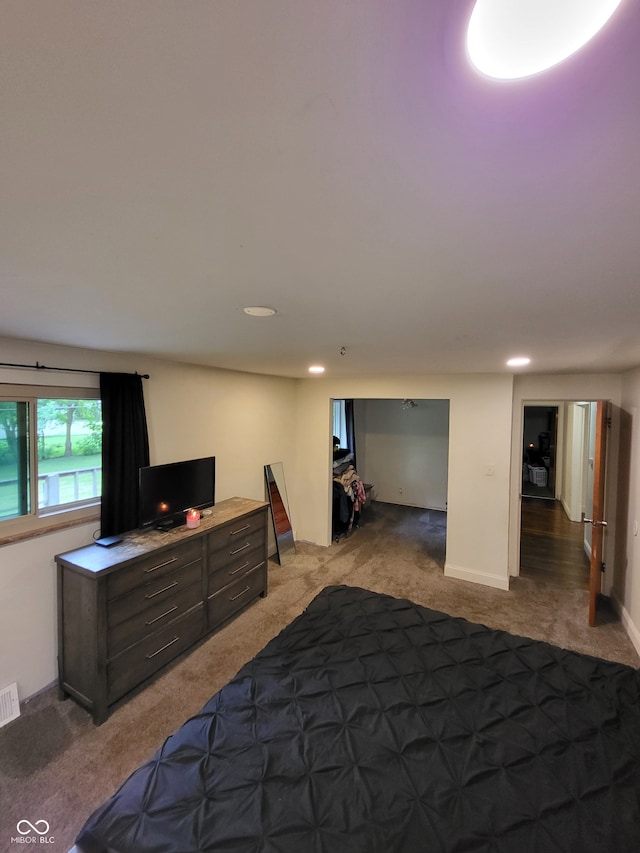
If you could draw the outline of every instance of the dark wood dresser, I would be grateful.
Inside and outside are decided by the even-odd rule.
[[[71,696],[91,713],[96,724],[103,723],[114,706],[198,642],[267,591],[267,504],[243,498],[232,498],[218,503],[194,530],[183,525],[168,532],[134,531],[123,535],[123,541],[107,549],[94,544],[55,556],[58,575],[58,646],[59,692],[61,698]]]

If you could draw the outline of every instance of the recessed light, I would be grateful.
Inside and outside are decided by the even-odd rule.
[[[510,358],[507,362],[507,366],[514,367],[525,366],[529,364],[531,360],[529,357],[516,357]]]
[[[589,42],[611,17],[622,0],[476,0],[469,22],[467,34],[467,50],[470,61],[483,74],[496,79],[517,79],[532,76],[565,60]]]
[[[309,372],[315,374],[320,374],[324,373],[325,369],[323,366],[317,365],[313,365],[308,368]]]
[[[272,316],[277,313],[275,309],[269,307],[263,306],[250,306],[243,309],[244,313],[251,316],[262,317]]]

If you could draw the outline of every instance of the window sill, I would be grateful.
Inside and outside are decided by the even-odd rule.
[[[0,547],[6,545],[13,544],[35,538],[39,536],[64,530],[90,523],[100,521],[100,511],[84,515],[81,517],[67,518],[63,520],[58,516],[56,517],[52,516],[38,520],[41,522],[36,526],[32,526],[28,529],[5,534],[0,533]]]

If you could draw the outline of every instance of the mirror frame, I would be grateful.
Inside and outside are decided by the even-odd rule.
[[[295,545],[284,476],[283,462],[269,464],[264,466],[265,485],[270,507],[277,553],[278,561],[281,566],[289,559],[295,556]]]

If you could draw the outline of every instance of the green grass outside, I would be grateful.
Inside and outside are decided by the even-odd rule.
[[[38,474],[47,474],[95,468],[101,468],[102,461],[101,453],[86,455],[58,456],[38,460]],[[0,486],[0,517],[15,517],[17,510],[16,486]],[[78,501],[95,497],[93,475],[83,474],[78,476]],[[63,477],[60,481],[60,503],[65,504],[75,500],[73,477]],[[0,463],[0,481],[15,479],[16,475],[15,464],[6,462]],[[59,437],[47,437],[47,454],[64,451],[64,440]],[[39,484],[39,500],[43,501],[44,489],[43,484]],[[101,474],[99,471],[97,481],[98,495],[101,490]],[[72,442],[72,449],[77,449],[79,439]]]

